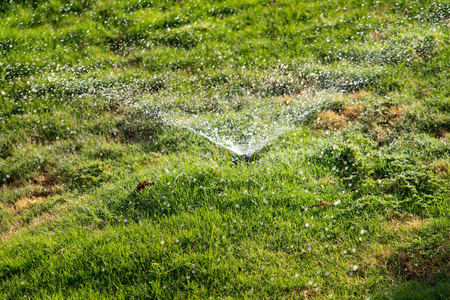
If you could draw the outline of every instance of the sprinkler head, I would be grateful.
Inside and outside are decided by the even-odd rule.
[[[240,156],[247,162],[248,163],[249,163],[253,160],[254,156],[254,154],[248,155],[245,154]]]
[[[247,164],[251,163],[251,162],[253,158],[253,156],[251,155],[239,155],[240,159],[235,160],[231,161],[236,165],[240,165],[238,164],[245,162]]]

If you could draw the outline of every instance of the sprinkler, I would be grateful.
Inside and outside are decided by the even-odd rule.
[[[243,160],[247,163],[251,163],[255,158],[256,154],[260,151],[259,150],[257,151],[253,151],[243,154],[239,154],[235,152],[234,153],[236,154]]]
[[[249,155],[245,154],[240,156],[246,163],[250,163],[253,159],[254,157],[254,153]]]

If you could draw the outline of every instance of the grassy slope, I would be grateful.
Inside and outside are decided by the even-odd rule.
[[[353,298],[449,299],[449,168],[450,94],[448,78],[450,5],[442,1],[308,1],[52,1],[21,1],[0,4],[0,192],[0,229],[2,233],[0,252],[0,297],[14,299],[26,296],[37,298],[241,298]],[[246,105],[245,96],[278,98],[305,93],[312,98],[327,94],[333,100],[305,124],[277,139],[251,164],[233,164],[233,157],[201,138],[183,130],[171,128],[131,103],[151,98],[155,109],[184,108],[197,114],[226,109],[213,99],[227,99],[234,108]],[[340,201],[341,205],[307,210],[303,207],[322,201]],[[141,192],[135,192],[138,181],[154,181],[158,184]]]

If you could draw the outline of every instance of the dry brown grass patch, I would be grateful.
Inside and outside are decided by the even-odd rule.
[[[286,95],[282,97],[277,99],[277,103],[278,102],[281,104],[290,105],[292,102],[294,97],[291,95]]]
[[[317,119],[316,124],[320,127],[324,127],[330,130],[339,130],[346,127],[347,125],[347,118],[344,116],[330,110],[327,110],[320,113],[318,118]]]
[[[425,277],[429,274],[431,274],[440,270],[435,268],[429,262],[425,264],[417,265],[413,264],[413,258],[407,253],[401,252],[394,255],[394,256],[397,261],[399,265],[399,269],[400,275],[408,279]]]
[[[313,299],[317,297],[317,292],[313,289],[303,289],[293,288],[290,293],[290,297],[293,299]]]
[[[445,176],[450,174],[450,161],[448,160],[439,160],[435,162],[434,162],[432,167],[435,174],[441,176]]]
[[[28,228],[41,225],[45,223],[49,222],[55,219],[56,217],[55,215],[51,214],[46,214],[44,215],[43,215],[38,218],[33,219],[30,223],[18,223],[13,226],[8,230],[3,232],[0,232],[0,241],[2,241],[6,239],[19,231],[24,228]]]
[[[24,197],[15,202],[14,206],[19,209],[30,209],[35,204],[42,203],[47,198],[43,197],[39,197],[33,198],[28,197]]]
[[[414,216],[414,217],[407,221],[405,225],[406,228],[421,229],[428,223],[429,223],[429,220],[425,219],[421,219],[416,216]]]
[[[46,197],[51,196],[56,194],[60,194],[63,190],[63,186],[61,185],[42,186],[40,185],[32,185],[33,189],[31,191],[28,195],[28,196],[35,197]]]
[[[19,198],[16,202],[11,205],[9,205],[10,209],[10,211],[16,214],[20,214],[23,210],[26,210],[31,209],[36,205],[44,203],[50,199],[52,199],[53,198],[49,195],[55,195],[53,194],[44,193],[43,195],[39,196],[30,195]]]
[[[392,229],[396,231],[398,230],[407,231],[413,229],[417,230],[421,229],[431,221],[428,219],[422,219],[417,216],[413,215],[415,216],[411,216],[396,218],[389,221],[386,224],[387,230]]]
[[[388,115],[390,119],[396,119],[400,118],[404,115],[405,109],[403,106],[390,106],[388,109],[387,115]]]
[[[391,271],[398,272],[398,274],[408,280],[417,278],[426,279],[432,279],[433,275],[445,270],[447,267],[440,262],[432,259],[418,259],[410,254],[405,252],[401,252],[393,254],[389,259],[387,266]]]
[[[362,90],[351,94],[347,97],[353,100],[361,100],[365,98],[370,95],[370,93],[364,90]]]
[[[421,237],[423,232],[430,223],[431,219],[422,219],[417,216],[412,216],[408,217],[402,217],[390,220],[384,224],[385,229],[388,236],[394,233],[396,241],[400,242],[400,247],[396,244],[383,245],[381,249],[377,251],[375,257],[379,267],[385,268],[396,275],[404,278],[408,280],[418,278],[428,280],[432,280],[435,274],[440,272],[444,272],[448,265],[449,259],[445,259],[445,255],[450,249],[450,242],[446,242],[435,245],[436,251],[432,255],[423,253],[426,248],[417,248],[411,243]]]
[[[392,256],[392,252],[391,249],[385,248],[383,248],[378,255],[379,259],[380,259],[385,262],[386,262],[389,257]]]
[[[388,261],[391,256],[392,256],[392,250],[385,244],[381,244],[377,243],[372,245],[370,253],[372,253],[367,257],[366,262],[366,264],[370,266],[374,266],[378,268],[384,269],[388,267]]]
[[[342,101],[350,102],[349,99],[351,100],[352,104],[346,104],[342,106],[342,109],[336,110],[327,110],[320,113],[316,121],[316,128],[325,128],[331,130],[341,130],[354,121],[361,118],[365,111],[365,107],[363,103],[357,103],[371,94],[366,91],[362,90],[351,94],[347,94],[338,96]]]
[[[23,222],[17,219],[13,219],[11,226],[6,230],[0,233],[0,241],[4,240],[18,232],[24,229],[30,228],[43,225],[55,220],[62,215],[64,215],[69,208],[71,207],[72,203],[80,201],[83,202],[87,200],[87,196],[79,196],[81,197],[74,198],[69,202],[67,202],[59,206],[57,210],[53,210],[40,215],[34,218],[28,222]],[[26,206],[30,206],[34,203],[38,204],[49,200],[49,198],[41,198],[27,199],[23,198],[15,203],[14,205],[6,205],[6,207],[13,211],[15,205],[23,205],[23,208],[19,208],[19,206],[16,206],[16,210],[25,209],[30,209]]]
[[[55,184],[53,178],[49,174],[45,174],[41,176],[34,179],[31,184],[25,185],[21,184],[15,188],[20,190],[17,196],[14,200],[16,202],[6,205],[8,209],[11,213],[20,214],[24,210],[31,209],[36,204],[44,203],[47,198],[60,194],[64,191],[64,187],[61,185]],[[15,187],[8,187],[12,189]]]
[[[34,182],[45,186],[49,186],[54,184],[54,182],[53,178],[50,174],[46,173],[47,174],[42,174],[42,175],[34,179]],[[49,164],[46,168],[50,168]]]
[[[347,105],[343,107],[343,111],[342,114],[346,117],[352,120],[356,119],[356,118],[364,112],[364,108],[363,104],[359,104],[355,105]]]
[[[449,132],[442,131],[440,135],[439,136],[440,140],[444,142],[449,140],[450,134]]]
[[[33,180],[33,184],[30,185],[26,194],[26,196],[31,197],[48,197],[53,195],[62,193],[65,188],[61,185],[56,184],[53,178],[50,174],[46,173],[38,177]]]
[[[8,189],[13,189],[22,187],[25,184],[21,181],[19,180],[15,180],[11,183],[3,185],[3,188]]]

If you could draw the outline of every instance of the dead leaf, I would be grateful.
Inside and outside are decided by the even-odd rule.
[[[140,191],[144,189],[145,187],[154,185],[155,184],[154,182],[150,182],[150,183],[146,181],[142,182],[137,185],[137,191]]]

